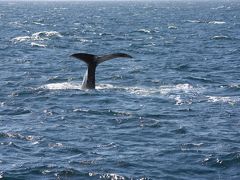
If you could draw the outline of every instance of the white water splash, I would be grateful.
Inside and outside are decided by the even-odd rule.
[[[82,86],[81,84],[73,83],[66,82],[62,83],[53,83],[41,86],[40,88],[52,90],[65,90],[70,89],[75,90],[73,89],[78,90],[82,90]]]
[[[28,41],[40,41],[49,40],[51,38],[58,38],[63,37],[59,32],[55,31],[42,31],[34,33],[30,36],[19,36],[11,39],[12,42],[16,44],[17,43]]]
[[[117,87],[110,84],[98,84],[100,85],[96,85],[96,89],[98,90],[111,89],[117,88]]]
[[[116,86],[109,84],[100,84],[96,85],[96,90],[114,90],[126,92],[139,96],[145,97],[158,96],[166,97],[170,99],[175,101],[175,105],[192,104],[194,99],[201,97],[202,99],[207,98],[207,102],[215,103],[219,102],[233,104],[240,102],[240,97],[214,96],[204,96],[203,93],[206,89],[202,87],[195,87],[192,85],[186,83],[186,84],[167,85],[163,85],[158,88],[138,87],[139,86],[130,87]],[[45,89],[52,90],[85,90],[83,89],[82,88],[82,84],[78,83],[65,82],[61,83],[53,83],[44,85],[39,88]]]
[[[32,35],[32,39],[35,40],[42,40],[49,39],[49,37],[63,37],[59,32],[55,31],[41,31],[39,32],[33,33]]]

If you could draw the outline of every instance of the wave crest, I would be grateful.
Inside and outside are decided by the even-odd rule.
[[[59,32],[55,31],[41,31],[39,32],[34,33],[30,36],[19,36],[11,39],[11,42],[16,43],[14,44],[18,43],[31,41],[33,43],[35,41],[41,41],[48,40],[52,38],[59,38],[63,37]],[[39,43],[38,46],[39,47],[42,47],[42,45],[39,46]]]

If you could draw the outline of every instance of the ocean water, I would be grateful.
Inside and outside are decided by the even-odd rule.
[[[139,179],[182,179],[186,180],[199,179],[240,179],[240,36],[240,1],[216,2],[149,2],[144,2],[0,2],[0,133],[0,179],[105,179],[110,180]],[[79,51],[99,55],[117,52],[129,53],[134,59],[115,59],[99,65],[96,76],[97,82],[96,90],[81,90],[81,83],[86,67],[84,63],[68,56]]]

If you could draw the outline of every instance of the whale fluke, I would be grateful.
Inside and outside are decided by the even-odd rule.
[[[82,84],[82,88],[85,89],[95,89],[95,74],[97,65],[98,65],[103,62],[109,60],[116,58],[131,58],[133,57],[129,55],[124,53],[118,53],[110,54],[106,55],[98,56],[92,54],[82,53],[75,53],[77,54],[72,54],[71,57],[73,57],[83,61],[87,64],[88,68],[84,77]]]

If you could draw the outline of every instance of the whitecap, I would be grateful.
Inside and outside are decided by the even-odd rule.
[[[63,144],[58,142],[59,143],[50,143],[47,145],[51,148],[59,147],[63,147]]]
[[[49,39],[49,37],[63,37],[59,32],[55,31],[42,31],[34,33],[33,33],[31,37],[33,40],[42,40]]]
[[[72,111],[74,112],[89,112],[89,109],[77,108]]]
[[[186,84],[169,85],[166,85],[160,86],[160,90],[161,94],[167,95],[165,94],[173,93],[182,92],[187,93],[196,91],[197,89],[192,86],[192,85],[186,83]]]
[[[126,87],[125,90],[132,94],[144,96],[148,96],[153,94],[159,92],[159,90],[153,88],[139,87]]]
[[[179,95],[174,98],[176,102],[175,105],[182,105],[183,103],[183,99],[181,99],[181,97]]]
[[[12,39],[10,40],[15,43],[27,41],[31,40],[31,37],[29,36],[18,36],[20,37],[16,37]]]
[[[196,20],[187,20],[187,22],[192,23],[202,23],[204,21]]]
[[[9,24],[15,26],[20,27],[24,25],[22,23],[18,21],[13,21],[15,22],[9,22]]]
[[[147,29],[139,29],[138,32],[143,32],[149,34],[151,33],[151,31]]]
[[[158,88],[139,87],[121,87],[123,88],[127,91],[133,94],[142,95],[144,96],[149,95],[153,95],[157,93],[159,94],[166,95],[180,95],[184,93],[185,94],[198,94],[204,89],[200,87],[194,87],[191,85],[186,83],[186,84],[168,85],[163,85]],[[175,96],[173,97],[176,98],[180,103],[180,99]],[[120,86],[119,88],[121,88]]]
[[[100,179],[104,179],[119,180],[125,180],[125,178],[124,177],[117,174],[111,173],[107,173],[102,175],[101,174]]]
[[[82,37],[76,37],[76,41],[77,40],[83,43],[90,42],[91,42],[93,41]]]
[[[230,37],[222,35],[216,35],[218,36],[214,36],[210,39],[219,40],[230,39]]]
[[[42,173],[43,174],[45,175],[51,173],[51,171],[49,170],[43,170]]]
[[[177,27],[173,25],[168,26],[168,29],[177,29]]]
[[[32,142],[32,145],[36,145],[39,144],[39,141],[36,141]]]
[[[38,22],[33,22],[33,24],[44,26],[45,24]]]
[[[223,4],[222,6],[218,6],[218,7],[211,8],[212,10],[216,10],[225,8],[225,6]]]
[[[0,107],[3,107],[5,104],[5,102],[0,102]]]
[[[76,26],[82,25],[80,24],[82,23],[77,23],[79,22],[73,24]]]
[[[233,104],[231,105],[238,103],[236,102],[240,102],[240,97],[232,96],[234,97],[226,96],[207,96],[208,100],[208,102],[218,103],[219,102]]]
[[[59,37],[63,37],[59,32],[55,31],[41,31],[39,32],[34,33],[30,36],[19,36],[11,39],[11,41],[15,43],[29,41],[41,41],[48,40],[50,38]]]
[[[40,47],[44,48],[48,46],[43,44],[32,42],[31,45],[33,47]]]
[[[240,88],[240,84],[234,83],[233,83],[229,85],[231,86],[229,87],[234,88]]]
[[[220,25],[221,24],[225,24],[227,22],[221,21],[210,21],[209,24],[216,24]]]

